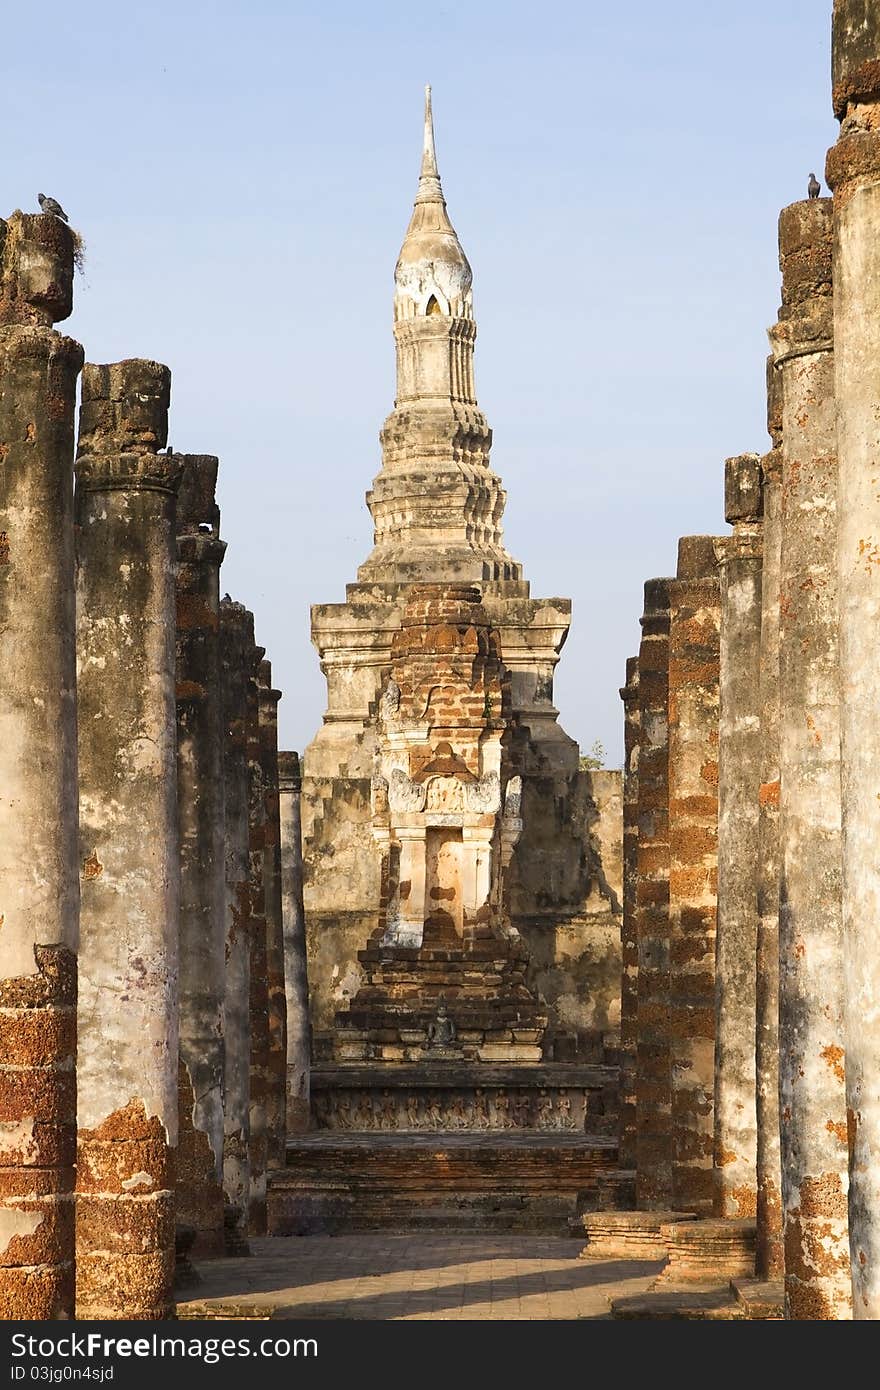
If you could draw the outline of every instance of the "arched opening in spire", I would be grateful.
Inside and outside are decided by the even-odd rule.
[[[431,294],[428,300],[425,311],[427,316],[434,315],[442,315],[443,311],[435,295]]]

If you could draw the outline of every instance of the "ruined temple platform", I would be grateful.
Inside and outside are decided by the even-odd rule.
[[[286,1169],[269,1176],[269,1228],[272,1235],[304,1235],[376,1230],[419,1230],[515,1232],[524,1231],[563,1236],[569,1233],[569,1221],[580,1211],[613,1204],[617,1159],[617,1140],[605,1135],[533,1131],[499,1132],[422,1133],[318,1132],[288,1143]]]
[[[198,1261],[201,1285],[178,1298],[177,1317],[198,1319],[487,1320],[610,1320],[612,1300],[643,1293],[657,1273],[658,1262],[607,1260],[588,1263],[577,1258],[578,1243],[571,1239],[523,1235],[382,1234],[251,1239],[252,1258]]]

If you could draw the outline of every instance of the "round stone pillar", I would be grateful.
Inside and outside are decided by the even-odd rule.
[[[286,1079],[287,1065],[285,971],[282,890],[282,863],[279,792],[278,732],[277,708],[282,692],[272,687],[271,662],[263,660],[259,669],[259,727],[265,818],[263,871],[266,920],[266,951],[269,1037],[266,1109],[267,1163],[269,1168],[284,1167],[286,1155]]]
[[[669,748],[668,735],[669,579],[654,579],[646,582],[639,661],[639,699],[641,732],[639,762],[636,926],[638,939],[638,973],[636,1103],[636,1196],[639,1209],[671,1209],[672,1192],[672,1104],[669,1023],[670,972],[669,951]]]
[[[223,1015],[226,983],[225,934],[224,800],[222,770],[222,715],[220,682],[219,571],[226,547],[219,537],[219,510],[214,499],[219,460],[208,455],[179,455],[183,471],[177,507],[177,659],[176,676],[178,801],[181,849],[180,960],[180,1132],[177,1172],[177,1225],[196,1231],[191,1253],[206,1256],[224,1253],[223,1151],[224,1126],[223,1109],[224,1071]]]
[[[0,1134],[0,1320],[71,1317],[73,1310],[73,1190],[75,1153],[76,961],[78,916],[73,475],[74,418],[77,377],[84,359],[80,345],[51,328],[71,312],[73,233],[55,217],[17,213],[0,223],[0,622],[5,660],[0,685]]]
[[[640,714],[638,692],[638,657],[627,659],[625,686],[619,691],[624,705],[623,834],[623,895],[621,931],[620,1116],[619,1143],[619,1167],[624,1170],[634,1170],[636,1165],[636,1065],[638,986],[638,945],[636,927],[636,894],[638,878],[638,771],[640,728]]]
[[[310,1098],[310,1026],[305,915],[303,901],[301,805],[302,780],[298,754],[294,752],[280,752],[279,758],[280,828],[281,832],[284,939],[284,967],[286,996],[287,1082],[286,1130],[290,1134],[304,1133],[311,1127]]]
[[[755,1217],[757,1204],[755,1067],[757,914],[758,800],[760,777],[760,719],[759,674],[761,619],[761,494],[759,458],[753,454],[727,459],[725,470],[725,515],[734,532],[717,545],[721,582],[718,869],[718,904],[716,960],[715,1124],[714,1141],[715,1215],[736,1220]]]
[[[778,934],[780,878],[779,855],[779,611],[781,540],[782,432],[782,379],[770,357],[768,361],[768,431],[774,446],[761,460],[763,532],[760,670],[759,674],[761,759],[758,820],[757,945],[756,974],[756,1104],[757,1146],[756,1277],[775,1281],[783,1276],[783,1255],[779,1098],[779,945]]]
[[[779,1008],[781,1143],[787,1317],[798,1319],[839,1319],[851,1316],[847,1224],[847,1150],[841,873],[840,714],[836,544],[837,476],[832,304],[832,200],[818,199],[793,204],[780,214],[780,257],[783,274],[782,309],[771,339],[783,384],[783,463],[780,589],[780,977]]]
[[[224,1189],[226,1201],[226,1249],[229,1254],[247,1253],[250,1176],[249,1146],[250,1134],[250,855],[248,741],[248,685],[253,665],[253,617],[243,606],[225,597],[221,603],[221,665],[224,739],[223,750],[226,905],[226,990],[224,1014],[224,1062],[226,1091],[224,1117]]]
[[[176,459],[155,452],[166,440],[170,372],[155,362],[131,360],[108,366],[84,367],[76,494],[78,535],[77,628],[80,800],[81,927],[78,1028],[78,1125],[76,1244],[77,1318],[162,1318],[171,1310],[174,1266],[174,1162],[177,1139],[179,851],[177,821],[175,675],[175,493],[181,469]]]
[[[269,1090],[269,1011],[266,900],[264,876],[266,813],[260,732],[259,670],[266,649],[255,645],[250,652],[250,670],[246,688],[249,840],[250,976],[250,1049],[249,1159],[250,1165],[249,1232],[256,1235],[267,1234],[267,1102]]]
[[[834,344],[839,472],[838,503],[838,546],[840,630],[844,962],[847,1018],[846,1065],[850,1160],[849,1224],[854,1318],[880,1320],[880,951],[877,946],[880,917],[880,728],[877,717],[877,690],[880,685],[880,492],[877,481],[880,452],[880,65],[880,9],[865,0],[835,0],[833,34],[834,109],[841,122],[840,138],[828,155],[826,175],[834,194]]]
[[[670,987],[669,1013],[672,1135],[672,1209],[709,1215],[713,1208],[713,1131],[718,789],[719,669],[720,591],[712,536],[690,536],[679,541],[677,578],[669,583],[670,616],[669,639],[669,927]]]

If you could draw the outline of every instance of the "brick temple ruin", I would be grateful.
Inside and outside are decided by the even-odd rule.
[[[657,1257],[665,1263],[650,1292],[615,1304],[617,1318],[880,1318],[879,736],[875,729],[880,521],[880,2],[835,0],[832,98],[841,133],[826,162],[831,196],[792,204],[779,218],[781,301],[766,371],[770,447],[724,463],[725,534],[683,537],[674,574],[646,581],[640,645],[624,676],[624,773],[585,769],[553,706],[553,675],[571,620],[567,599],[536,599],[502,539],[503,487],[488,461],[492,434],[475,398],[472,272],[445,207],[428,99],[418,193],[394,277],[397,401],[381,432],[382,466],[369,494],[375,544],[341,603],[314,607],[311,630],[329,688],[325,721],[303,756],[278,750],[278,698],[250,610],[222,593],[217,457],[167,449],[171,372],[152,360],[85,365],[82,347],[53,327],[72,314],[75,235],[56,215],[13,213],[0,224],[0,818],[0,1318],[166,1318],[198,1262],[246,1253],[253,1235],[400,1228],[578,1233],[584,1259]]]

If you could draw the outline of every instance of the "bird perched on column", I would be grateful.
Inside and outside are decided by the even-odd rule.
[[[40,193],[38,196],[38,202],[43,213],[49,215],[54,215],[66,223],[70,221],[60,204],[52,197]]]
[[[821,190],[821,186],[814,173],[811,172],[809,176],[808,191],[809,199],[812,200],[818,199]]]

